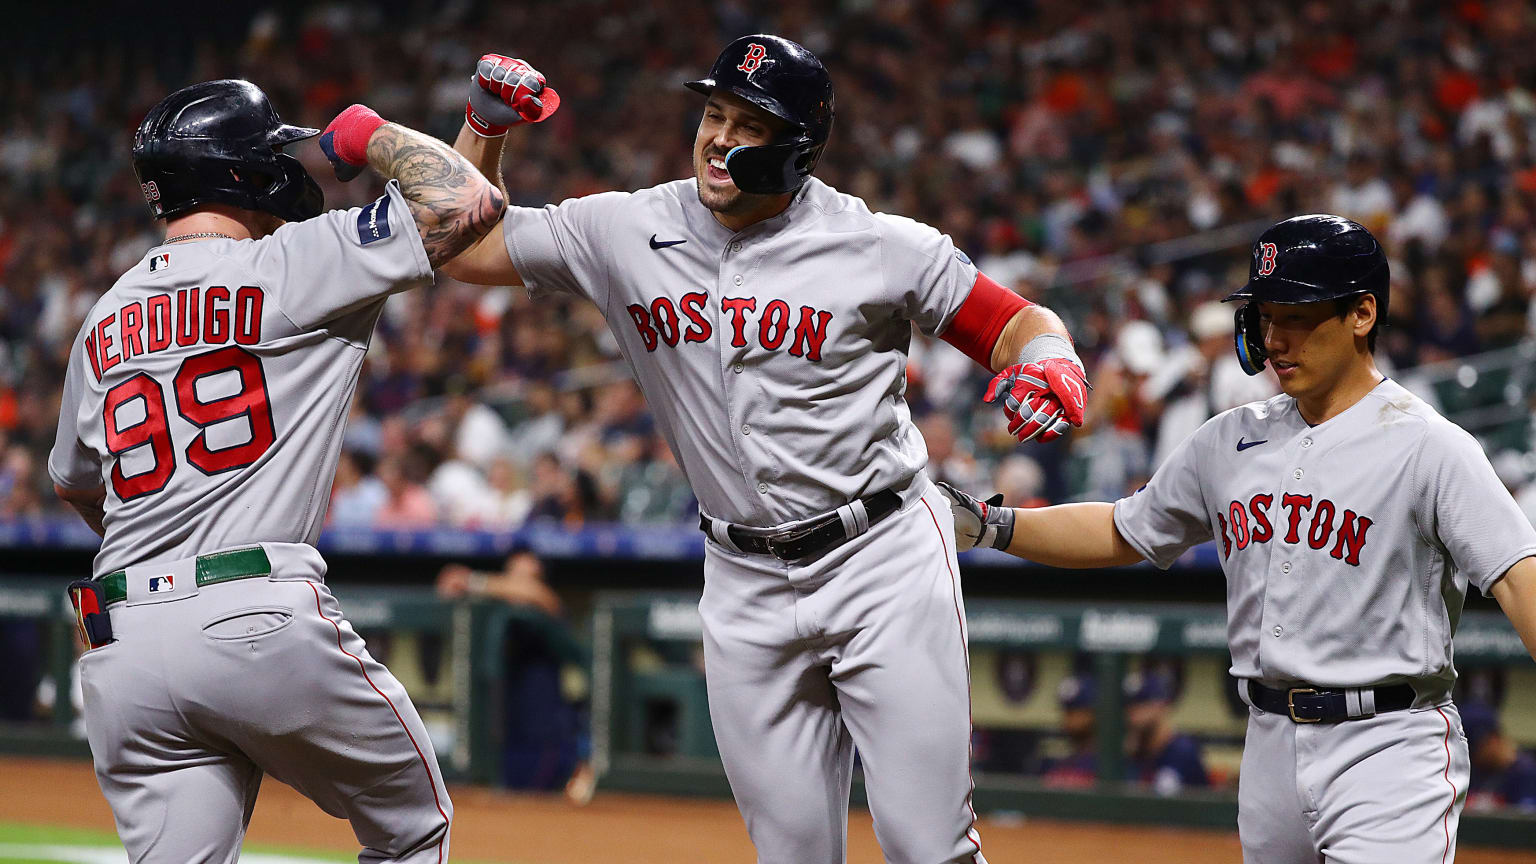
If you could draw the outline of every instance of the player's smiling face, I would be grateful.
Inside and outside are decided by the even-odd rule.
[[[699,197],[705,207],[718,213],[732,214],[763,207],[764,201],[777,196],[752,195],[739,191],[725,169],[725,157],[735,146],[753,146],[771,143],[787,124],[736,95],[722,90],[712,94],[707,101],[696,136],[693,154]]]
[[[1341,317],[1333,300],[1299,304],[1260,303],[1260,326],[1269,360],[1285,393],[1296,398],[1320,397],[1328,393],[1358,365],[1369,365],[1371,356],[1362,349],[1364,340],[1375,320],[1374,298],[1368,296]]]

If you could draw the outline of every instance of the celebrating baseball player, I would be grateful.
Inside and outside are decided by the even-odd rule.
[[[984,862],[970,800],[968,666],[963,608],[946,502],[925,475],[926,448],[903,399],[911,327],[940,336],[999,374],[989,391],[1021,439],[1056,437],[1081,419],[1088,382],[1058,317],[989,280],[941,232],[904,218],[881,214],[811,177],[834,123],[833,85],[821,61],[800,45],[776,36],[754,35],[730,43],[705,78],[686,84],[706,98],[693,149],[694,177],[631,193],[602,193],[540,208],[508,207],[502,227],[444,269],[457,278],[481,284],[523,284],[534,297],[563,291],[588,298],[602,310],[700,504],[707,541],[702,612],[710,712],[728,778],[762,863],[842,863],[855,747],[862,761],[877,834],[888,861],[909,863]],[[522,62],[488,54],[473,75],[469,121],[455,145],[491,178],[499,178],[505,128],[541,82]]]
[[[1249,282],[1226,299],[1237,302],[1235,347],[1250,375],[1272,363],[1284,394],[1219,414],[1182,443],[1142,490],[1118,501],[1015,510],[948,488],[961,547],[992,546],[1053,567],[1103,567],[1147,560],[1165,569],[1188,547],[1215,538],[1228,584],[1229,643],[1240,696],[1251,708],[1240,778],[1239,831],[1246,861],[1270,863],[1450,862],[1468,781],[1469,755],[1451,690],[1455,677],[1451,644],[1469,584],[1495,598],[1536,657],[1536,532],[1507,494],[1475,439],[1377,370],[1371,353],[1388,308],[1388,262],[1368,230],[1337,216],[1309,215],[1283,221],[1262,234],[1253,248]]]
[[[363,849],[359,861],[446,862],[452,808],[427,734],[403,687],[367,650],[324,583],[326,565],[313,546],[322,524],[347,412],[376,320],[387,295],[431,282],[433,269],[493,227],[503,207],[503,194],[444,144],[354,105],[331,122],[320,143],[345,180],[366,166],[391,179],[384,194],[365,207],[324,212],[320,187],[282,147],[322,133],[282,123],[261,90],[247,81],[221,80],[179,89],[152,108],[137,131],[132,156],[146,199],[167,234],[95,304],[73,346],[49,468],[57,490],[103,539],[91,579],[69,586],[88,651],[80,658],[88,736],[99,782],[133,862],[234,862],[264,773],[292,785],[334,816],[348,818]]]

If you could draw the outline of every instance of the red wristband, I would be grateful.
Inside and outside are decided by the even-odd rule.
[[[990,369],[992,352],[1004,328],[1018,311],[1033,304],[978,271],[972,290],[956,314],[950,325],[939,337],[956,347],[979,364]]]
[[[474,109],[474,105],[471,103],[466,105],[466,122],[474,132],[482,137],[488,138],[497,137],[508,132],[510,127],[491,123],[482,117]]]
[[[366,148],[373,133],[387,121],[371,109],[361,104],[352,104],[333,119],[325,131],[333,134],[332,141],[334,150],[338,157],[347,163],[358,166],[367,164]]]

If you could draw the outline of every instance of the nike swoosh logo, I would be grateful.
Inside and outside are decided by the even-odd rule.
[[[1250,442],[1245,442],[1241,436],[1236,445],[1236,450],[1240,452],[1245,450],[1262,444],[1267,443],[1267,439]]]
[[[657,235],[653,234],[649,241],[650,249],[657,250],[681,244],[686,243],[686,239],[662,241],[657,241]]]

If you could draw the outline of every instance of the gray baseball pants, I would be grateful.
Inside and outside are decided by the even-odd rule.
[[[113,812],[120,837],[134,863],[236,862],[264,773],[301,791],[329,814],[349,820],[362,849],[359,862],[446,863],[452,808],[427,732],[401,684],[370,655],[322,580],[323,566],[311,549],[309,557],[269,544],[274,575],[197,587],[189,561],[128,569],[129,597],[109,608],[115,641],[81,657],[87,731],[99,784]],[[175,589],[147,596],[142,590],[149,570],[175,573]]]

